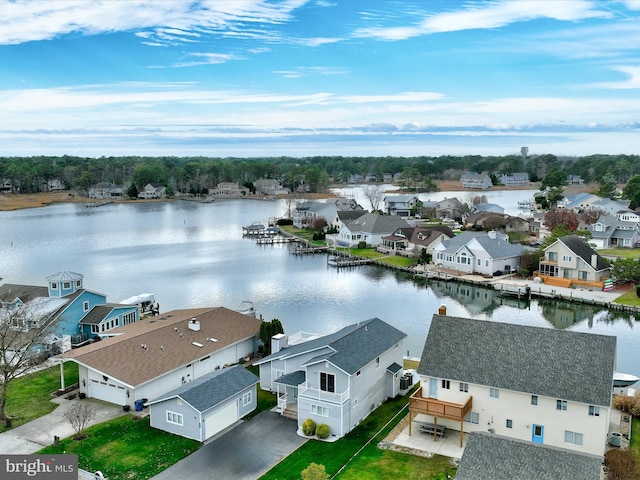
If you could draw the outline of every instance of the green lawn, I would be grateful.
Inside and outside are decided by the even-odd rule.
[[[377,445],[407,413],[406,407],[408,400],[408,396],[387,401],[377,409],[350,433],[336,442],[330,443],[313,440],[304,444],[263,476],[262,480],[299,480],[301,471],[313,462],[324,465],[329,475],[334,475],[347,463],[347,467],[339,475],[339,479],[352,479],[407,478],[430,479],[436,474],[449,468],[454,471],[447,458],[439,456],[427,458],[378,449]],[[371,437],[376,437],[353,461],[349,461]],[[403,408],[403,412],[388,425],[384,426]]]
[[[633,417],[632,421],[631,432],[630,445],[629,450],[634,455],[638,462],[640,462],[640,417]]]
[[[637,296],[635,287],[627,292],[618,297],[613,302],[616,303],[627,305],[640,306],[640,297]]]
[[[58,406],[51,402],[51,394],[60,389],[60,367],[56,366],[30,374],[12,381],[8,387],[6,410],[7,414],[12,420],[12,427],[17,427],[53,411]],[[69,362],[64,365],[65,386],[78,383],[78,367],[76,363]],[[7,430],[3,422],[0,426],[0,433]]]
[[[632,259],[640,258],[640,248],[608,248],[606,249],[599,249],[598,254],[609,257],[610,256],[618,257],[627,259],[631,258]]]
[[[51,445],[36,453],[43,454],[77,454],[80,468],[90,471],[101,470],[110,480],[145,480],[151,478],[199,448],[199,442],[174,435],[150,427],[148,418],[138,419],[130,414],[89,428],[85,431],[89,436],[85,440],[77,441],[68,438],[61,441],[59,445]]]

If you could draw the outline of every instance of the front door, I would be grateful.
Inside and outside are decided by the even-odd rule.
[[[432,398],[437,398],[437,384],[438,380],[435,378],[430,378],[429,381],[429,397]]]
[[[532,429],[532,442],[541,444],[543,443],[544,427],[545,426],[533,424]]]

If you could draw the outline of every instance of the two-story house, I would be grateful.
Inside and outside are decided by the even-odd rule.
[[[392,234],[400,228],[406,228],[410,227],[409,223],[401,217],[390,215],[381,215],[373,213],[367,213],[341,225],[338,233],[326,236],[327,244],[351,247],[356,247],[362,241],[373,247],[383,244],[382,238]]]
[[[291,345],[287,345],[287,337],[283,334],[274,337],[271,354],[253,364],[260,366],[260,385],[262,389],[278,393],[278,408],[283,413],[290,411],[297,412],[299,429],[307,418],[311,418],[317,423],[327,424],[333,436],[343,437],[387,398],[394,398],[399,392],[403,358],[403,342],[406,334],[377,318],[350,325],[332,334]]]
[[[124,196],[124,190],[122,186],[118,185],[108,182],[99,182],[94,186],[90,188],[88,194],[89,198],[106,199],[118,199]]]
[[[540,276],[556,277],[568,280],[591,282],[601,282],[610,277],[610,268],[606,261],[586,243],[576,235],[568,235],[559,238],[544,250],[544,256],[540,259],[539,272]]]
[[[403,217],[411,216],[413,209],[417,207],[420,201],[416,196],[408,195],[393,195],[389,196],[385,196],[383,200],[386,207],[386,213],[390,215],[395,215]]]
[[[604,456],[611,413],[611,396],[616,358],[616,337],[439,315],[434,314],[418,368],[422,387],[413,394],[410,400],[410,418],[419,422],[431,422],[460,432],[461,446],[463,439],[462,432],[489,432],[511,438],[593,455]]]
[[[337,226],[334,222],[339,211],[363,211],[362,207],[353,199],[339,198],[333,198],[325,201],[305,201],[298,204],[293,213],[293,225],[299,228],[303,228],[312,227],[314,223],[317,219],[324,219],[328,225],[333,227]]]
[[[382,252],[416,257],[420,255],[423,248],[428,255],[432,255],[433,247],[438,243],[447,239],[453,238],[455,235],[449,227],[444,225],[437,225],[428,227],[418,227],[400,228],[391,235],[382,238],[383,244],[377,247],[377,250]]]
[[[507,173],[500,175],[499,179],[502,185],[511,187],[514,186],[521,186],[530,184],[528,172],[516,172],[514,173]]]
[[[492,183],[491,179],[488,174],[482,173],[466,172],[461,175],[460,180],[461,183],[464,188],[481,189],[487,189],[491,187]]]
[[[588,228],[592,235],[588,242],[596,248],[625,247],[636,247],[640,241],[640,225],[635,221],[624,221],[619,219],[619,217],[610,215],[605,215],[600,217],[596,223],[590,225]]]
[[[157,199],[166,198],[166,186],[158,183],[147,183],[141,192],[140,191],[137,198],[146,199]]]

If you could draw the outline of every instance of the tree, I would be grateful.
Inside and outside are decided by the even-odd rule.
[[[368,185],[364,190],[364,195],[371,205],[371,212],[376,212],[380,210],[380,204],[384,196],[384,191],[382,185]]]
[[[331,477],[326,471],[325,466],[314,463],[312,463],[301,472],[301,480],[327,480]]]
[[[576,213],[571,210],[557,209],[553,208],[546,212],[543,220],[544,224],[550,231],[554,231],[558,227],[562,227],[569,232],[573,232],[576,231],[579,225],[579,221]]]
[[[600,187],[598,192],[598,196],[605,198],[613,199],[617,198],[618,194],[618,189],[616,183],[612,181],[605,181]]]
[[[610,480],[636,480],[640,474],[640,466],[632,453],[626,450],[611,450],[605,454],[605,459],[604,463],[607,468],[607,478]]]
[[[581,221],[585,224],[590,225],[595,223],[599,220],[601,216],[605,214],[605,211],[599,208],[595,207],[588,207],[581,211],[578,216]]]
[[[271,353],[271,338],[275,335],[285,332],[279,319],[275,318],[270,321],[263,321],[260,327],[259,337],[262,341],[264,345],[263,349],[263,353],[267,355]]]
[[[630,201],[629,208],[633,210],[640,206],[640,175],[634,175],[627,183],[623,189],[623,197]]]
[[[313,219],[312,225],[312,229],[319,232],[323,231],[326,226],[327,226],[327,222],[325,218],[323,217],[317,217]]]
[[[545,190],[546,188],[557,187],[563,187],[568,185],[567,175],[565,171],[559,170],[552,170],[545,176],[541,182],[540,190]]]
[[[133,199],[138,198],[139,191],[138,190],[135,183],[132,183],[130,187],[127,189],[126,193],[128,197]]]
[[[14,380],[27,372],[38,359],[37,353],[50,325],[50,320],[39,317],[36,312],[40,311],[39,304],[35,301],[15,307],[4,308],[0,307],[0,422],[4,422],[7,428],[11,428],[11,419],[6,410],[6,406],[8,387]]]
[[[636,283],[640,282],[640,260],[632,258],[618,258],[611,263],[611,276],[623,282],[630,281]]]
[[[85,430],[89,424],[96,416],[96,409],[87,403],[81,402],[75,402],[72,406],[65,411],[62,416],[72,427],[76,431],[76,435],[72,438],[79,440],[86,438]]]

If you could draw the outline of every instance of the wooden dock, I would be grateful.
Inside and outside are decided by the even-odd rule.
[[[291,237],[271,236],[260,236],[255,239],[257,244],[265,245],[272,244],[295,243],[299,240]]]
[[[329,256],[327,260],[328,265],[333,266],[338,268],[345,267],[352,267],[371,264],[374,263],[373,259],[366,259],[354,257],[346,256]]]

